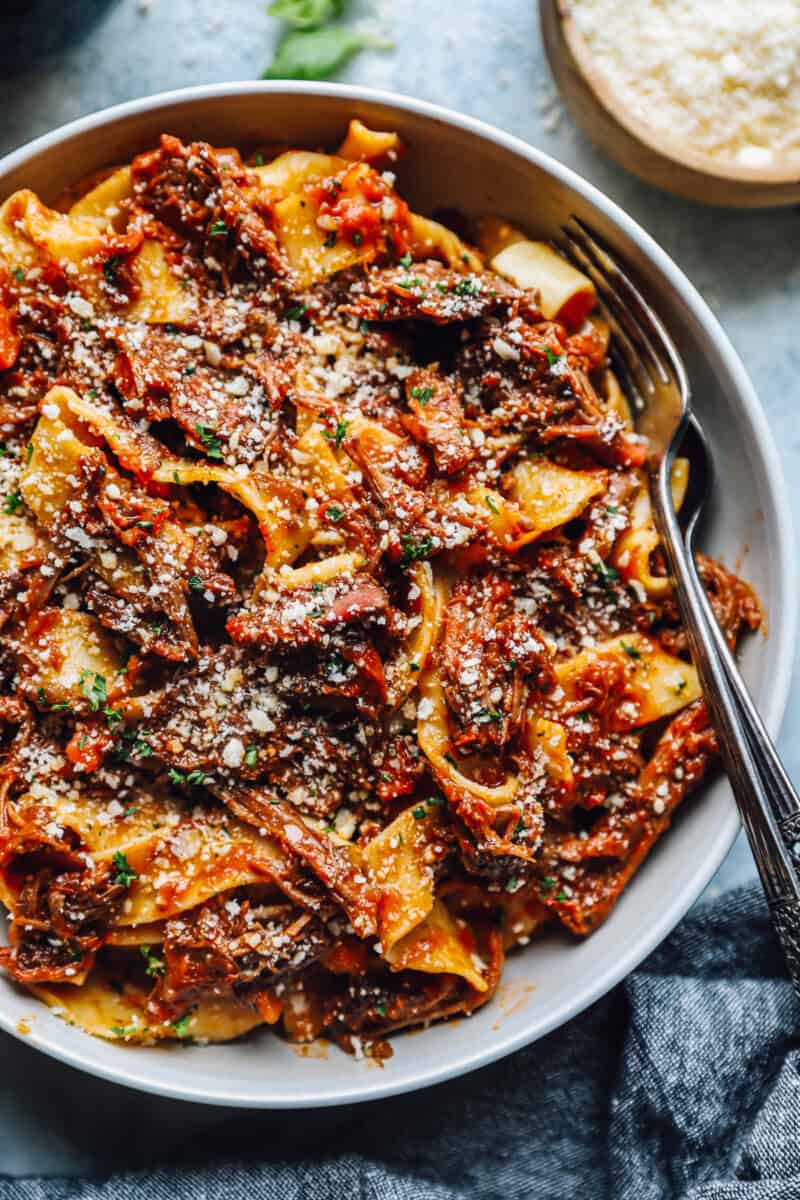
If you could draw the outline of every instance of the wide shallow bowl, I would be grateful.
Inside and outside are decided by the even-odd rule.
[[[597,190],[541,152],[483,123],[412,99],[339,85],[242,82],[148,97],[83,119],[35,141],[0,161],[0,195],[26,185],[51,201],[66,184],[102,165],[125,160],[156,141],[161,131],[242,147],[273,140],[301,145],[336,144],[353,114],[373,126],[398,130],[410,149],[399,170],[399,188],[417,210],[456,206],[467,212],[496,211],[539,235],[552,235],[571,212],[591,222],[636,269],[647,294],[671,328],[686,359],[721,478],[706,530],[706,547],[745,575],[756,587],[767,611],[768,637],[750,637],[743,653],[744,671],[769,727],[775,732],[783,711],[791,673],[796,601],[791,519],[779,462],[767,423],[744,369],[708,307],[678,268],[636,223]],[[394,1057],[382,1068],[369,1061],[356,1061],[333,1048],[294,1049],[265,1030],[238,1043],[220,1046],[134,1048],[95,1040],[62,1022],[6,979],[0,980],[0,1026],[38,1048],[78,1068],[147,1091],[190,1100],[251,1107],[305,1107],[362,1101],[426,1086],[477,1068],[553,1031],[615,985],[669,933],[711,879],[740,828],[728,785],[721,779],[690,802],[631,883],[605,926],[581,944],[555,935],[511,957],[497,997],[473,1017],[394,1038]]]

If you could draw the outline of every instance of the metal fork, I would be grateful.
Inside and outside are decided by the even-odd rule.
[[[632,408],[636,430],[648,438],[647,474],[652,505],[694,662],[719,742],[722,757],[752,850],[793,985],[800,997],[800,797],[791,783],[736,666],[735,659],[716,620],[694,558],[694,541],[700,512],[711,487],[712,465],[708,442],[691,407],[691,393],[685,367],[665,327],[621,265],[591,228],[573,217],[562,229],[561,251],[593,280],[612,331],[610,356]],[[690,485],[681,511],[682,529],[673,505],[670,483],[672,466],[679,447],[690,459]]]

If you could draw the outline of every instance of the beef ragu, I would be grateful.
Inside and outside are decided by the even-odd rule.
[[[714,762],[715,746],[655,534],[641,467],[647,454],[607,360],[608,332],[589,282],[552,251],[493,217],[461,222],[462,233],[411,212],[394,188],[400,140],[354,122],[338,155],[288,149],[274,157],[168,137],[58,209],[21,190],[0,209],[0,730],[0,896],[10,915],[4,970],[67,1018],[102,1038],[226,1040],[266,1023],[291,1040],[329,1036],[347,1049],[387,1057],[389,1032],[474,1010],[493,996],[506,954],[550,929],[585,936],[600,924],[681,803]],[[730,643],[761,620],[753,592],[710,559],[702,572]],[[678,500],[687,474],[679,462],[673,482]]]

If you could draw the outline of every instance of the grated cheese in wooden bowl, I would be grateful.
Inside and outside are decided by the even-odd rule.
[[[568,9],[597,67],[633,117],[651,128],[659,135],[722,161],[745,167],[767,169],[800,154],[800,0],[570,0]]]

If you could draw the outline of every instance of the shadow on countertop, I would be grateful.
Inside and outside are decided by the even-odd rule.
[[[82,40],[104,15],[119,0],[3,0],[0,13],[0,71],[6,75],[16,75],[33,68],[45,57],[60,53]]]

